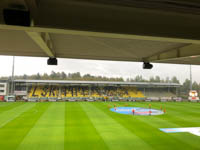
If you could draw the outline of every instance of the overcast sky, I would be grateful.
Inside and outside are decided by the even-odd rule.
[[[163,78],[175,76],[182,82],[187,78],[189,78],[189,65],[182,65],[160,64],[152,64],[154,65],[153,69],[149,70],[142,70],[142,63],[131,62],[113,61],[102,61],[92,60],[70,59],[58,59],[58,66],[47,66],[47,58],[25,57],[15,57],[15,75],[21,75],[25,74],[29,75],[39,73],[41,74],[46,73],[50,73],[53,69],[53,71],[58,72],[64,71],[66,73],[79,72],[83,75],[84,74],[89,73],[93,75],[99,75],[111,77],[122,77],[126,79],[130,77],[134,78],[137,75],[141,75],[146,78],[157,75]],[[12,69],[12,62],[13,56],[0,56],[0,66],[1,64],[0,76],[7,76],[11,75]],[[200,70],[200,66],[196,66],[192,65],[193,80],[194,80],[200,83],[200,76],[199,78]]]

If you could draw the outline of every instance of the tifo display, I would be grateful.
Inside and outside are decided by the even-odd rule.
[[[91,87],[91,88],[87,86],[69,86],[65,87],[51,86],[36,86],[32,87],[29,93],[29,97],[91,97],[102,97],[106,96],[125,97],[144,97],[143,93],[135,88],[133,87]]]

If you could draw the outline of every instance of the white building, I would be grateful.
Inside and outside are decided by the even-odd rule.
[[[0,96],[6,96],[7,94],[7,83],[0,83]]]

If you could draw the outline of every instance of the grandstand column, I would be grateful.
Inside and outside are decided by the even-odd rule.
[[[145,95],[146,90],[145,92],[145,86],[144,89],[144,97],[146,94]]]
[[[103,86],[100,86],[100,92],[102,98],[103,96]]]
[[[15,56],[13,56],[13,62],[12,67],[12,71],[11,84],[11,95],[14,95],[14,88],[15,90],[14,85],[14,77],[15,63]]]
[[[61,98],[61,86],[59,86],[59,90],[58,97]]]
[[[10,94],[10,81],[9,80],[5,83],[7,83],[6,91],[6,95]]]
[[[177,96],[180,96],[180,87],[176,87]]]
[[[28,83],[26,83],[26,97],[28,101],[28,93],[29,95],[28,90]]]
[[[89,97],[91,97],[91,85],[89,85]]]
[[[170,93],[169,90],[170,87],[168,85],[168,93]]]

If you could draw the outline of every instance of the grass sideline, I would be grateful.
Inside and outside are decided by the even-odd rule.
[[[181,102],[102,102],[60,102],[32,103],[15,102],[13,103],[0,103],[0,149],[5,150],[69,150],[140,150],[175,150],[179,149],[188,150],[200,150],[200,137],[187,133],[165,133],[160,131],[159,128],[195,127],[200,127],[200,103]],[[159,110],[161,106],[166,109],[166,114],[157,116],[136,116],[120,114],[110,111],[108,105],[114,107],[114,103],[118,106],[126,106],[143,107],[148,108],[150,103],[151,103],[152,107]]]

